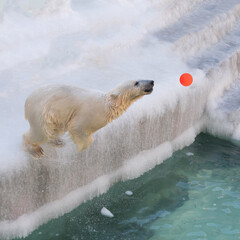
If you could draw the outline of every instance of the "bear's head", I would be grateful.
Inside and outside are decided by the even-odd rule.
[[[150,80],[139,80],[137,81],[131,81],[124,83],[113,90],[112,90],[106,94],[107,99],[108,113],[108,117],[109,121],[111,121],[116,118],[120,116],[131,104],[143,96],[149,94],[153,91],[154,81]]]
[[[113,102],[116,102],[124,100],[124,102],[129,102],[131,105],[132,101],[134,101],[143,96],[149,94],[153,91],[154,81],[150,80],[139,80],[135,81],[130,81],[122,84],[115,89],[110,92],[110,95]]]
[[[141,96],[150,94],[153,90],[154,82],[153,80],[137,80],[139,81],[134,81],[134,88],[135,94]]]

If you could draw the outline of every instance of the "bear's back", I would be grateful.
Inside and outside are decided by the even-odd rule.
[[[54,114],[57,118],[62,119],[63,122],[67,120],[68,116],[74,112],[80,110],[84,104],[90,105],[94,104],[98,102],[104,98],[104,94],[98,91],[81,88],[65,85],[53,85],[49,86],[40,88],[32,93],[27,99],[25,105],[25,117],[29,120],[33,119],[35,121],[40,117],[48,113]]]
[[[76,100],[79,104],[79,101],[83,102],[86,100],[88,101],[92,99],[98,98],[102,98],[104,94],[98,91],[94,90],[81,88],[65,85],[51,85],[49,86],[43,87],[36,90],[27,98],[26,103],[27,104],[37,104],[40,108],[43,104],[45,106],[48,104],[52,104],[57,101],[63,101],[61,100],[67,101],[65,102],[71,101],[72,105]]]

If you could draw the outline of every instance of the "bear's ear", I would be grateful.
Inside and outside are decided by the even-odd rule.
[[[113,93],[110,95],[111,99],[112,101],[113,99],[113,101],[117,99],[119,95],[115,93]]]
[[[118,105],[119,103],[119,101],[120,97],[119,99],[120,92],[116,91],[115,91],[111,93],[110,96],[111,100],[114,105]]]
[[[112,91],[111,90],[110,96],[112,100],[114,100],[118,98],[120,94],[120,91],[116,89]]]

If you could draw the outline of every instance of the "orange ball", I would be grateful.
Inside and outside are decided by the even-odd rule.
[[[193,79],[192,75],[188,73],[185,73],[181,75],[180,79],[180,83],[184,86],[190,86],[192,84],[193,80]]]

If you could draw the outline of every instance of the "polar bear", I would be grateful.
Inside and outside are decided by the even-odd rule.
[[[43,150],[40,145],[45,143],[49,143],[56,146],[62,146],[63,143],[58,136],[68,131],[77,147],[77,151],[82,151],[89,147],[93,141],[92,134],[112,121],[117,118],[135,101],[145,95],[149,94],[153,91],[154,81],[150,80],[140,80],[138,81],[129,81],[121,85],[107,93],[64,85],[57,85],[40,88],[31,94],[27,99],[25,103],[25,117],[28,121],[30,125],[30,130],[23,135],[23,149],[35,158],[41,158],[43,155]]]

